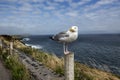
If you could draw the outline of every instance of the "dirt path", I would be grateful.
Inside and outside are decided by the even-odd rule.
[[[29,57],[25,54],[17,50],[16,51],[19,55],[21,60],[26,67],[28,70],[29,68],[29,70],[33,76],[36,80],[64,80],[64,77],[62,77],[56,74],[50,69],[49,69],[46,67],[41,63]]]
[[[11,76],[9,71],[5,68],[0,59],[0,80],[11,80]]]

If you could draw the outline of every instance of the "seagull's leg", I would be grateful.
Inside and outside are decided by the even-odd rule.
[[[64,54],[69,54],[69,52],[67,48],[68,48],[67,43],[64,43]]]
[[[68,44],[66,42],[66,53],[68,54],[69,53],[68,48]]]
[[[66,46],[64,42],[63,44],[64,54],[66,53],[66,47],[64,46]]]

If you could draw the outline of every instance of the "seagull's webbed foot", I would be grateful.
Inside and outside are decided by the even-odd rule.
[[[64,46],[64,53],[65,55],[70,53],[68,50],[68,46],[65,42],[63,48]]]
[[[67,51],[63,53],[65,54],[65,55],[70,53],[71,52]]]

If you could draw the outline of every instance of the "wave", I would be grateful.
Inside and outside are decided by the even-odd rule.
[[[29,46],[36,49],[43,49],[43,47],[39,45],[27,44],[24,45]]]
[[[22,41],[29,41],[31,39],[29,38],[23,38]]]

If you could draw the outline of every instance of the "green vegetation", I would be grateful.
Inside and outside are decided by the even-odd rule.
[[[5,49],[3,50],[0,49],[0,59],[3,60],[4,63],[7,69],[8,68],[11,72],[12,76],[12,80],[30,80],[30,75],[28,71],[22,63],[20,62],[17,54],[13,55],[9,55],[8,50]]]

